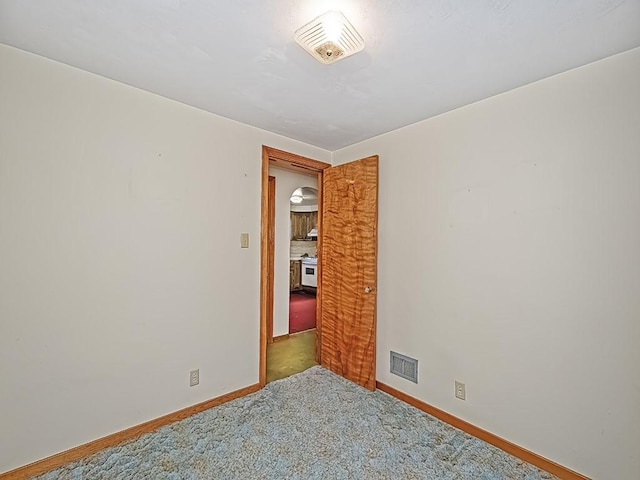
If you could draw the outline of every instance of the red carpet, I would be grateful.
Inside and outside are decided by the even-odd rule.
[[[311,329],[316,327],[316,297],[312,295],[301,293],[293,292],[290,294],[289,315],[289,333],[291,334]]]

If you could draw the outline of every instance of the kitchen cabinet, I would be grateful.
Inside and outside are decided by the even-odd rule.
[[[313,212],[291,212],[291,230],[292,240],[310,240],[311,238],[307,235],[313,228],[317,227],[318,213],[317,211]]]
[[[298,290],[302,289],[301,280],[301,260],[290,260],[290,291]]]

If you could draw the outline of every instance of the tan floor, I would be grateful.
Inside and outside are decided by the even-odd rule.
[[[317,364],[315,359],[316,355],[315,347],[316,335],[316,329],[311,330],[291,335],[287,339],[268,344],[267,349],[267,382],[271,382],[303,371]]]

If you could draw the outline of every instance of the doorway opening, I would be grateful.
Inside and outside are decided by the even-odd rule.
[[[330,164],[303,157],[263,146],[262,163],[261,269],[260,306],[261,312],[259,381],[262,386],[271,380],[285,376],[294,369],[320,363],[319,339],[321,335],[320,314],[321,284],[321,237],[322,173]],[[290,320],[289,309],[292,302],[296,302],[292,309],[294,314],[299,310],[304,310],[304,314]],[[285,179],[300,182],[287,191]],[[311,312],[315,323],[315,330],[308,328]],[[306,204],[296,208],[292,207],[292,198],[294,204]],[[277,178],[280,171],[286,172],[281,176],[282,182]],[[288,286],[285,268],[289,270]],[[311,207],[312,202],[315,206],[315,213]],[[309,199],[305,203],[305,193]]]
[[[316,361],[325,368],[370,390],[375,389],[376,376],[377,248],[377,220],[378,156],[372,156],[335,166],[278,150],[263,146],[262,163],[260,333],[259,378],[261,387],[266,384],[267,344],[273,340],[273,325],[269,336],[268,321],[276,322],[268,299],[274,292],[274,274],[278,270],[270,266],[270,250],[275,247],[269,240],[269,173],[271,166],[316,177],[318,186],[318,214],[316,332]]]
[[[285,170],[275,167],[270,167],[269,172],[270,188],[272,180],[275,185],[275,194],[269,194],[274,201],[273,215],[269,214],[276,228],[270,229],[269,238],[273,237],[274,247],[274,274],[272,329],[273,341],[267,341],[267,383],[301,372],[317,364],[316,357],[316,343],[317,239],[318,216],[317,193],[317,175],[311,176]]]
[[[307,179],[307,182],[313,181],[316,187],[308,186],[301,186],[295,189],[291,195],[289,203],[290,211],[289,240],[290,244],[289,309],[289,320],[288,331],[290,335],[310,330],[316,328],[316,312],[317,302],[316,298],[318,269],[317,265],[318,255],[317,247],[318,227],[318,200],[317,179]]]

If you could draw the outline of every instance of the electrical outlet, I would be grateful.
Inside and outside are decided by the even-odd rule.
[[[247,233],[241,233],[241,248],[249,248],[249,234]]]
[[[192,370],[190,373],[190,385],[191,387],[195,386],[199,384],[199,369],[195,369],[197,370]]]
[[[466,391],[465,384],[457,381],[455,381],[455,397],[461,400],[466,400]]]

